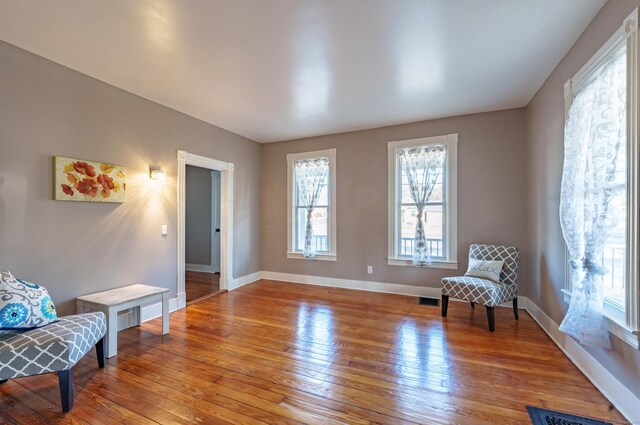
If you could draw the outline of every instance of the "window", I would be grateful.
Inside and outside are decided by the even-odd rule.
[[[622,339],[638,348],[638,337],[632,333],[638,330],[639,325],[638,312],[638,212],[638,112],[637,107],[638,95],[637,8],[625,21],[623,25],[565,86],[565,108],[567,115],[577,96],[590,89],[595,78],[606,67],[619,69],[609,81],[607,87],[619,87],[620,96],[624,97],[621,104],[626,104],[626,116],[621,126],[623,141],[618,152],[618,164],[613,175],[607,181],[606,187],[610,190],[609,211],[613,211],[611,223],[602,256],[597,260],[604,266],[606,273],[600,277],[605,297],[604,313],[611,332]],[[565,301],[569,302],[573,292],[572,283],[572,273],[580,273],[571,269],[567,260],[565,283]],[[568,261],[570,256],[567,249],[566,255]],[[590,149],[597,149],[596,145]]]
[[[457,134],[448,135],[388,143],[389,201],[389,251],[388,264],[393,265],[411,266],[415,265],[420,266],[457,269],[457,229],[456,194]],[[415,197],[424,201],[421,217],[423,225],[425,241],[425,253],[432,261],[416,261],[416,227],[420,209]],[[408,167],[413,170],[414,176],[408,175],[403,163],[403,155],[408,155],[415,152],[432,152],[440,156],[437,162],[419,161],[414,163],[415,167]],[[420,188],[422,193],[412,193],[412,182],[414,189]],[[414,175],[423,181],[416,184]],[[426,162],[431,164],[431,169],[427,170]]]
[[[288,244],[287,257],[297,259],[308,259],[336,261],[336,192],[335,188],[336,176],[335,165],[336,149],[287,155],[288,171]]]

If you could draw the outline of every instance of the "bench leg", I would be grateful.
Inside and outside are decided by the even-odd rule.
[[[107,333],[106,337],[107,353],[107,357],[110,358],[117,355],[117,347],[118,315],[118,311],[114,308],[109,308],[107,315]]]
[[[59,384],[60,389],[62,410],[64,413],[68,412],[72,409],[74,401],[73,367],[71,369],[58,372]]]
[[[165,335],[169,333],[169,294],[170,293],[166,292],[162,294],[162,334]]]
[[[96,347],[96,352],[98,363],[100,369],[104,368],[106,359],[106,354],[104,341],[105,339],[103,336],[96,344],[95,349]]]

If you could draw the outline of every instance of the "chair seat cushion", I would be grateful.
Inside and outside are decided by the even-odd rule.
[[[442,279],[442,294],[455,298],[488,306],[493,307],[502,303],[513,300],[517,295],[517,290],[516,285],[512,285],[501,283],[497,283],[487,279],[465,276],[458,277],[447,277]]]
[[[36,375],[56,371],[67,370],[74,366],[106,333],[106,319],[104,314],[100,312],[94,312],[77,315],[62,317],[56,322],[43,327],[25,332],[8,332],[0,334],[0,380]]]

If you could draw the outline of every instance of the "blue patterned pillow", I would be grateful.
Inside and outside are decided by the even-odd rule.
[[[0,330],[27,330],[41,327],[54,322],[58,320],[54,304],[45,288],[33,283],[10,277],[3,276],[0,282]]]

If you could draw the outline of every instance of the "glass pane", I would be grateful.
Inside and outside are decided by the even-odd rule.
[[[427,246],[430,251],[430,255],[434,257],[444,257],[444,244],[443,242],[445,221],[443,215],[443,209],[442,205],[431,205],[426,207],[423,213],[423,219],[425,227]],[[415,228],[417,220],[417,208],[414,206],[401,206],[400,211],[400,239],[397,253],[401,256],[412,256],[413,252],[415,235]]]
[[[609,272],[603,278],[603,285],[605,293],[605,297],[622,309],[625,310],[625,282],[627,215],[626,156],[626,147],[622,145],[619,153],[624,160],[620,161],[614,180],[611,182],[612,196],[609,206],[608,214],[613,218],[612,227],[603,254],[602,263]]]
[[[407,176],[404,169],[398,160],[398,165],[401,170],[401,203],[414,203],[413,199],[410,192],[410,188]],[[444,193],[444,165],[441,171],[437,178],[435,186],[428,201],[431,202],[442,202]]]
[[[321,206],[327,206],[329,201],[328,191],[329,185],[329,175],[327,174],[324,182],[316,205]],[[296,189],[296,206],[304,206],[307,205],[301,201],[300,195],[300,191]],[[298,180],[297,175],[295,179],[297,185]]]
[[[328,208],[319,207],[314,209],[312,218],[313,232],[314,237],[312,242],[315,243],[317,253],[318,252],[329,252],[329,235],[328,237],[329,225]],[[307,213],[306,208],[297,207],[296,224],[296,251],[303,251],[306,227]]]
[[[328,182],[328,178],[327,178],[321,190],[320,195],[318,201],[316,205],[321,206],[327,206],[329,205],[328,196],[328,186],[329,188]]]

